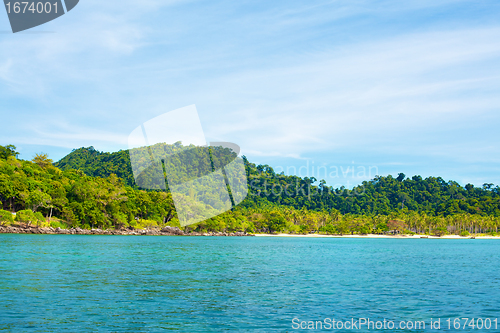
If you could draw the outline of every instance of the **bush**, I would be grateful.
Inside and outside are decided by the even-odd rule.
[[[136,227],[140,228],[141,229],[148,229],[155,228],[159,227],[158,222],[154,220],[140,219],[142,220],[137,221]]]
[[[300,232],[300,227],[297,225],[293,224],[293,222],[287,222],[287,226],[286,229],[291,233],[295,233]],[[250,225],[246,227],[246,231],[253,231],[254,227],[253,229],[251,225]]]
[[[45,220],[45,218],[41,212],[37,212],[34,214],[36,219],[38,223],[46,221]]]
[[[28,223],[32,223],[37,222],[37,218],[33,212],[34,211],[28,210],[21,210],[16,213],[16,216],[15,221],[20,222]]]
[[[65,224],[60,221],[56,221],[58,220],[54,221],[51,221],[50,223],[50,227],[55,228],[67,229],[68,228],[66,224]]]
[[[226,228],[226,224],[225,223],[221,218],[216,216],[209,219],[205,221],[206,226],[209,231],[217,232],[221,232],[222,231]],[[177,218],[173,218],[167,225],[175,227],[180,227],[180,224]]]
[[[466,230],[465,230],[461,232],[460,235],[461,236],[465,237],[470,235],[470,233]]]
[[[434,234],[435,235],[439,237],[440,237],[447,234],[447,228],[445,227],[438,227],[433,230]]]
[[[16,216],[15,221],[20,222],[31,224],[31,223],[35,223],[39,224],[45,221],[45,218],[44,218],[42,213],[39,212],[35,213],[33,211],[29,210],[21,210],[16,213]]]
[[[323,233],[330,234],[337,234],[338,232],[336,227],[332,224],[328,224],[319,228],[319,231]]]
[[[4,210],[0,210],[0,225],[2,225],[5,223],[9,224],[13,222],[14,222],[14,217],[13,219],[12,213]]]

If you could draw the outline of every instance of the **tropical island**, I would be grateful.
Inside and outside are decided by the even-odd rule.
[[[464,187],[453,181],[446,181],[440,177],[423,178],[419,176],[408,178],[402,173],[395,176],[378,176],[351,189],[331,187],[313,177],[299,177],[276,173],[270,165],[255,165],[243,157],[247,179],[250,185],[248,195],[245,200],[229,211],[201,222],[184,227],[180,226],[170,190],[141,190],[135,184],[128,151],[124,150],[112,153],[100,152],[91,147],[76,149],[55,164],[46,154],[38,154],[30,161],[18,159],[15,145],[0,146],[0,232],[31,233],[151,235],[191,235],[242,236],[256,234],[274,234],[357,237],[366,235],[408,237],[454,237],[497,236],[500,222],[500,187],[488,183],[478,188],[469,183]],[[276,191],[284,187],[289,191]]]

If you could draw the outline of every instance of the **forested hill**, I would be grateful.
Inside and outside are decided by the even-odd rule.
[[[500,188],[488,183],[479,188],[469,184],[464,187],[453,181],[446,181],[440,177],[429,177],[424,179],[418,175],[407,179],[401,172],[397,177],[390,176],[377,176],[373,180],[364,182],[352,190],[341,188],[335,189],[329,186],[323,181],[319,181],[313,178],[276,174],[271,166],[252,164],[244,157],[249,185],[249,196],[240,206],[248,208],[275,206],[286,206],[317,211],[328,211],[335,209],[344,214],[350,213],[367,215],[388,214],[397,212],[412,211],[433,216],[448,216],[463,213],[478,215],[500,216]],[[63,170],[77,169],[92,177],[107,177],[113,173],[123,179],[127,185],[135,187],[128,151],[121,151],[113,153],[99,152],[92,147],[76,149],[54,165]]]
[[[128,151],[121,150],[113,153],[103,152],[98,151],[92,147],[75,149],[69,154],[53,165],[62,170],[80,170],[89,176],[105,178],[112,174],[114,174],[125,181],[126,184],[133,187],[135,186],[135,182],[132,171],[130,161],[130,157]]]

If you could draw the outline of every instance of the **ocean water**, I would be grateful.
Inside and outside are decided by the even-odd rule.
[[[495,327],[495,318],[500,318],[500,240],[371,239],[236,237],[95,236],[61,235],[0,235],[0,330],[11,332],[158,332],[165,331],[198,332],[244,331],[257,332],[284,332],[307,331],[312,321],[318,330],[333,331],[331,320],[354,323],[357,328],[337,331],[378,332],[500,332],[500,323]],[[464,317],[482,319],[482,326],[453,328],[453,319]],[[427,326],[411,330],[398,329],[398,324],[422,320]],[[393,321],[394,327],[377,329],[375,322]],[[360,326],[359,318],[372,321],[373,327]],[[439,318],[440,326],[429,327]],[[451,319],[450,330],[446,319]]]

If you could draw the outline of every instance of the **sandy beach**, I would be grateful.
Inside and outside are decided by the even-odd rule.
[[[456,235],[445,235],[440,237],[436,236],[418,235],[381,235],[377,234],[357,235],[334,235],[312,234],[282,234],[255,234],[255,236],[260,237],[295,237],[318,238],[374,238],[397,239],[456,239],[470,239],[471,236],[464,237]],[[492,236],[475,236],[475,239],[496,239],[500,240],[500,237]]]

